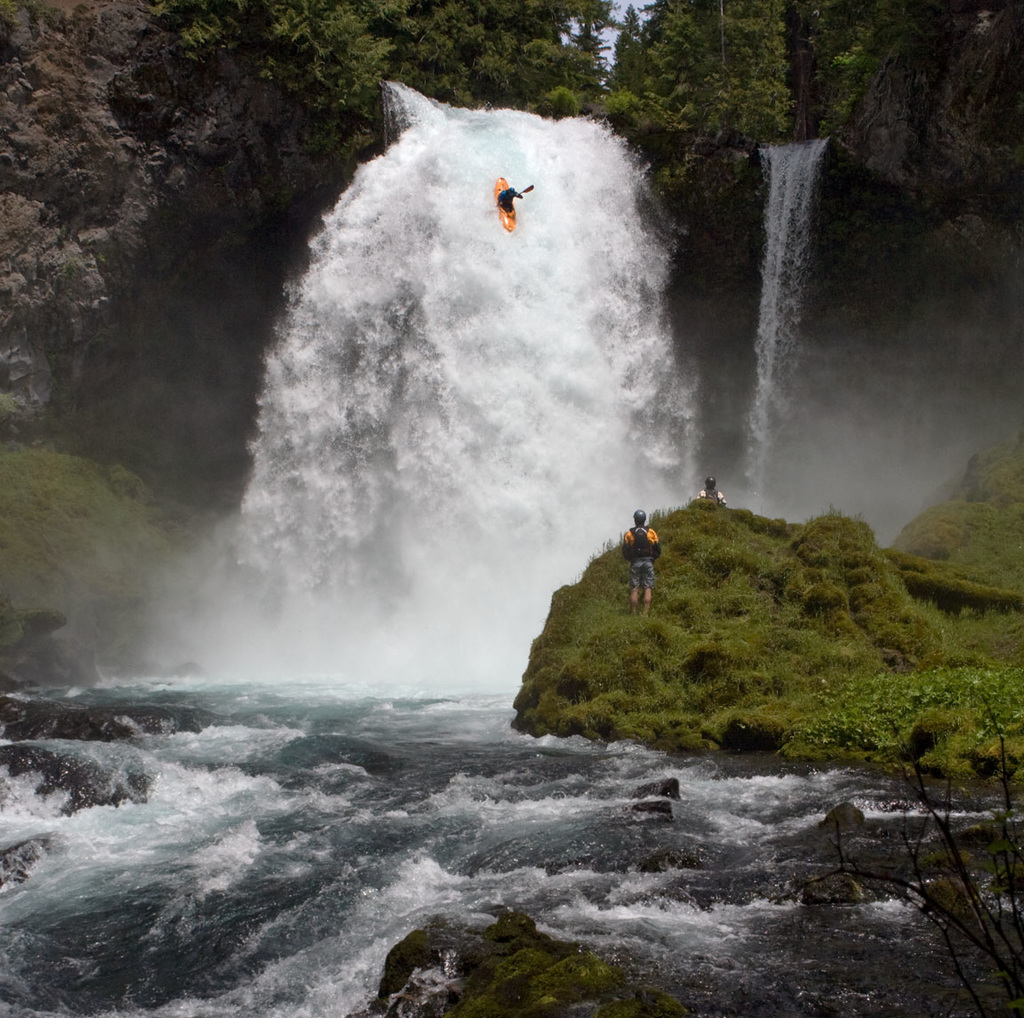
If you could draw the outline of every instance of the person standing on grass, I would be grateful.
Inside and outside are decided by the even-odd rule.
[[[634,527],[625,532],[622,548],[623,555],[630,564],[629,595],[630,612],[636,614],[640,606],[640,588],[644,591],[642,610],[644,614],[648,613],[652,599],[654,582],[654,562],[661,553],[659,538],[653,528],[646,526],[646,513],[641,508],[634,512]]]

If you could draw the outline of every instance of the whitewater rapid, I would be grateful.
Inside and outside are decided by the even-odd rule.
[[[577,738],[535,740],[510,730],[511,712],[503,696],[419,699],[360,697],[292,677],[285,686],[219,685],[214,678],[47,692],[67,704],[127,711],[154,709],[185,722],[199,711],[204,725],[109,744],[42,740],[35,745],[93,764],[113,781],[144,774],[148,790],[131,801],[66,813],[64,793],[36,791],[39,776],[0,777],[4,832],[0,847],[37,838],[45,847],[24,880],[0,887],[0,1017],[9,1018],[339,1018],[363,1011],[375,997],[388,949],[435,917],[482,928],[504,907],[524,910],[550,935],[584,943],[640,983],[670,991],[700,1018],[843,1014],[852,1018],[966,1016],[970,1008],[953,1006],[955,983],[938,936],[911,906],[883,898],[852,906],[804,907],[799,900],[800,883],[835,866],[835,849],[819,826],[826,810],[847,800],[865,812],[867,837],[847,843],[847,850],[900,849],[901,810],[907,808],[906,787],[881,773],[791,766],[765,756],[672,757],[626,742],[604,745]],[[635,813],[638,787],[675,777],[681,790],[669,813]],[[643,865],[664,852],[684,860],[678,868]]]

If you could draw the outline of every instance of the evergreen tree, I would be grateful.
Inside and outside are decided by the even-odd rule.
[[[713,131],[729,127],[765,140],[788,134],[790,98],[787,83],[788,67],[785,40],[785,0],[660,0],[649,8],[653,19],[649,26],[647,90],[664,99],[665,107],[681,124]]]
[[[628,91],[638,96],[642,95],[647,89],[648,62],[648,51],[643,35],[641,23],[636,8],[631,5],[627,8],[614,48],[614,61],[610,84],[613,89]]]

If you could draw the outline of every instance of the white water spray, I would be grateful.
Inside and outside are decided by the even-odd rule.
[[[513,111],[470,111],[445,108],[401,86],[388,86],[388,103],[403,132],[384,155],[361,169],[314,242],[312,263],[266,365],[251,479],[242,507],[238,557],[272,594],[278,625],[260,624],[261,641],[245,626],[245,641],[261,655],[372,680],[466,677],[472,684],[515,684],[555,588],[575,579],[593,553],[629,525],[632,510],[677,504],[691,417],[689,387],[678,378],[660,306],[667,252],[641,219],[642,176],[619,141],[601,125],[578,118],[556,122]],[[513,235],[501,229],[492,195],[498,175],[533,193],[518,202],[519,226]]]
[[[792,365],[801,313],[816,182],[828,140],[818,139],[809,142],[762,148],[761,154],[769,169],[769,196],[765,212],[766,245],[762,269],[762,287],[756,343],[757,371],[756,391],[748,419],[748,479],[755,499],[762,499],[772,450],[774,434],[785,412],[787,399],[786,380]]]

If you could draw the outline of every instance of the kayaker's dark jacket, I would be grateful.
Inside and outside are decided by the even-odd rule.
[[[498,206],[508,212],[512,212],[514,209],[513,199],[519,197],[523,196],[511,187],[500,192],[497,200]]]

